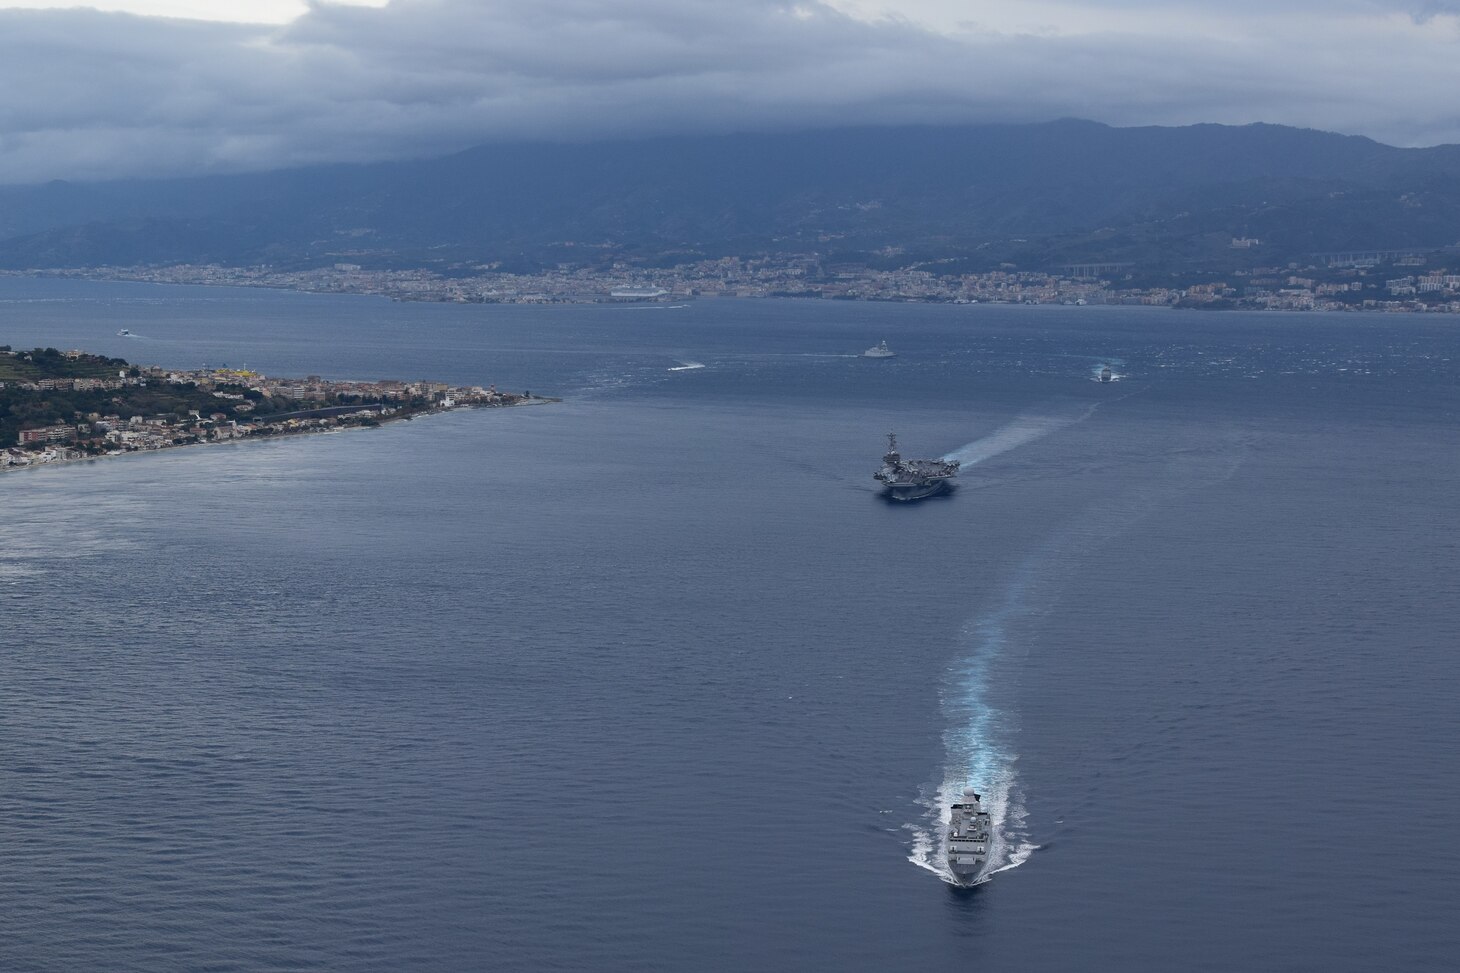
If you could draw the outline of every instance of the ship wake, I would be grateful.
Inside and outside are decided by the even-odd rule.
[[[967,624],[962,633],[963,653],[946,672],[941,694],[947,729],[944,734],[945,761],[942,780],[925,786],[920,802],[926,810],[923,821],[905,826],[913,838],[908,860],[953,885],[961,884],[946,866],[947,836],[952,806],[969,786],[982,796],[982,805],[989,814],[993,839],[987,863],[976,884],[989,881],[994,875],[1020,866],[1039,848],[1031,841],[1013,742],[1016,729],[1012,719],[992,698],[992,672],[1010,646],[1012,625],[1028,611],[1028,593],[1033,585],[1037,556],[1028,560],[1008,583],[999,601]],[[1063,411],[1021,415],[988,435],[955,450],[942,458],[969,466],[1032,442],[1088,419],[1101,403]]]
[[[966,626],[962,635],[968,652],[946,672],[941,698],[948,728],[943,735],[946,757],[942,781],[927,786],[920,802],[926,810],[924,821],[906,826],[914,840],[907,860],[930,871],[949,884],[960,884],[946,866],[946,839],[952,804],[960,800],[964,787],[972,787],[982,795],[983,806],[989,813],[993,837],[988,863],[978,882],[1023,864],[1038,847],[1030,839],[1026,822],[1027,814],[1017,772],[1017,753],[1013,750],[1014,722],[990,699],[991,671],[1005,651],[1011,623],[1027,611],[1024,594],[1030,580],[1027,570],[1009,586],[1001,603]]]
[[[1039,847],[1031,837],[1016,748],[1019,728],[1001,688],[1008,685],[1007,672],[1026,648],[1029,629],[1046,610],[1066,574],[1109,550],[1119,537],[1172,499],[1228,480],[1236,474],[1256,440],[1242,427],[1212,428],[1201,445],[1175,444],[1151,459],[1126,490],[1087,506],[1073,526],[1056,531],[1033,550],[961,631],[956,659],[944,673],[940,694],[946,729],[943,735],[945,757],[941,773],[923,787],[920,802],[925,811],[917,822],[903,826],[913,836],[907,859],[953,885],[957,882],[946,866],[946,837],[952,806],[968,786],[980,793],[992,827],[992,850],[979,882],[1024,864]],[[1013,427],[1030,430],[1016,421],[985,440],[1028,442],[1038,435],[1002,435]],[[1037,427],[1050,431],[1082,420],[1094,411],[1093,406],[1060,424]]]
[[[942,458],[948,461],[957,461],[965,467],[975,464],[1047,436],[1089,418],[1101,403],[1093,403],[1083,408],[1063,413],[1026,414],[1019,416],[990,434],[956,449]]]

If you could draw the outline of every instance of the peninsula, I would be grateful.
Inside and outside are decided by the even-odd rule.
[[[0,345],[0,472],[92,457],[254,437],[280,436],[363,426],[457,408],[511,406],[556,401],[521,393],[499,391],[493,386],[453,386],[445,382],[328,380],[314,374],[303,379],[273,378],[246,369],[216,368],[181,370],[136,365],[121,359],[47,348],[19,351]]]

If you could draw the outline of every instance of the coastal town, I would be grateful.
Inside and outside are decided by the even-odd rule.
[[[403,301],[515,304],[595,303],[684,300],[698,298],[803,298],[876,301],[1056,305],[1134,305],[1215,309],[1460,313],[1460,251],[1375,251],[1317,254],[1306,262],[1221,272],[1194,272],[1173,281],[1142,273],[1131,263],[1070,264],[1053,271],[1019,269],[1012,265],[977,273],[951,273],[945,260],[881,270],[864,262],[838,262],[819,254],[784,254],[699,260],[661,268],[617,260],[608,265],[567,263],[534,272],[509,272],[496,263],[454,267],[446,271],[423,269],[375,269],[347,261],[310,269],[185,264],[25,271],[23,275],[224,286],[256,286],[312,292],[376,295]],[[1261,240],[1233,238],[1232,251],[1260,250]]]
[[[254,371],[224,367],[185,370],[136,365],[75,350],[39,349],[19,351],[0,347],[0,472],[98,457],[192,445],[373,426],[388,421],[468,407],[496,407],[543,403],[554,400],[482,386],[454,386],[444,382],[383,380],[375,381],[329,380],[313,374],[302,379],[271,377]]]

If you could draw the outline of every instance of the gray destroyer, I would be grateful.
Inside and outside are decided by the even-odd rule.
[[[948,869],[959,884],[974,885],[987,863],[992,843],[990,815],[982,809],[980,797],[972,787],[965,787],[961,802],[952,804],[946,844],[946,858]]]
[[[888,449],[883,458],[884,465],[872,476],[884,485],[884,494],[892,500],[909,501],[931,496],[944,490],[959,471],[960,463],[955,460],[904,460],[898,450],[895,434],[888,433]]]

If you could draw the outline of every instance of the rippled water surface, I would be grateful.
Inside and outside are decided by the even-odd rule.
[[[0,344],[81,347],[158,365],[245,364],[269,373],[480,381],[564,397],[557,406],[450,414],[346,434],[180,450],[0,476],[0,968],[7,970],[1170,970],[1445,969],[1460,951],[1456,929],[1460,747],[1456,488],[1460,467],[1460,325],[1444,317],[1205,314],[1129,309],[704,301],[681,308],[464,308],[253,291],[0,280]],[[986,792],[998,823],[997,874],[972,891],[942,881],[938,846],[948,798],[968,783]],[[908,507],[881,502],[869,476],[892,429],[908,453],[964,460],[957,493]],[[883,337],[900,355],[884,362],[854,357]],[[1121,381],[1091,381],[1108,362]]]

